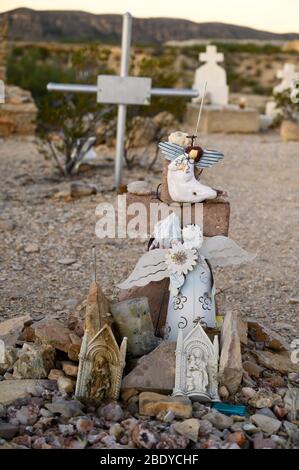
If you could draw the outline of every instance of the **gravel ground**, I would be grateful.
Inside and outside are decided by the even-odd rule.
[[[99,194],[67,202],[52,195],[68,188],[69,182],[59,176],[53,169],[52,163],[41,156],[33,138],[0,140],[1,208],[0,223],[2,227],[0,250],[1,269],[0,280],[0,313],[1,319],[29,313],[36,319],[51,315],[56,318],[62,318],[86,295],[91,277],[90,252],[91,245],[96,245],[98,278],[106,294],[112,297],[116,296],[116,284],[128,274],[145,247],[145,242],[129,240],[98,240],[94,231],[96,221],[95,208],[102,201],[114,201],[115,195],[111,190],[113,183],[113,163],[111,151],[101,149],[98,168],[75,179],[97,184]],[[290,339],[298,337],[298,304],[291,300],[299,297],[297,264],[298,246],[298,202],[296,198],[299,143],[282,143],[275,133],[260,135],[215,135],[202,138],[202,145],[224,150],[225,159],[212,169],[205,172],[202,181],[214,187],[228,191],[231,203],[231,215],[230,236],[242,247],[257,254],[255,261],[246,267],[219,269],[216,273],[216,279],[222,311],[235,310],[244,316],[259,319]],[[139,167],[124,173],[125,182],[147,177],[156,187],[160,180],[159,161],[154,171],[149,172]],[[67,257],[76,261],[69,265],[61,264]],[[33,253],[31,244],[37,244],[38,251]],[[7,221],[15,224],[14,229],[9,229]]]

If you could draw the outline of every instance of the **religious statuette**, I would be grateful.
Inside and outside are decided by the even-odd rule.
[[[78,376],[75,396],[81,398],[87,398],[95,400],[102,400],[106,398],[117,400],[119,396],[123,371],[125,364],[127,338],[124,338],[120,347],[118,346],[110,326],[106,323],[89,343],[87,339],[88,335],[85,331],[79,356],[79,365]]]
[[[180,330],[177,341],[176,352],[176,364],[174,396],[187,396],[193,400],[203,402],[215,402],[220,401],[218,393],[218,366],[219,350],[218,337],[215,335],[213,343],[210,340],[199,323],[188,334],[184,339],[183,330]]]
[[[85,329],[79,356],[79,367],[75,395],[79,398],[86,398],[94,400],[102,400],[106,398],[117,399],[119,395],[123,371],[125,364],[127,341],[125,336],[119,348],[111,327],[113,319],[109,311],[109,303],[107,299],[96,281],[95,260],[95,253],[93,248],[94,268],[94,278],[89,290],[87,300],[85,322]]]
[[[213,189],[201,183],[196,178],[194,173],[195,168],[202,169],[210,167],[224,157],[223,153],[213,150],[203,149],[199,146],[192,145],[197,136],[189,136],[185,133],[181,132],[175,132],[169,135],[168,142],[162,142],[158,145],[166,159],[170,161],[168,168],[167,181],[169,193],[173,201],[183,203],[194,203],[216,198],[218,193]],[[191,139],[191,144],[188,145],[188,139]]]

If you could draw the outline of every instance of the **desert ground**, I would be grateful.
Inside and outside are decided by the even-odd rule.
[[[114,299],[117,294],[117,283],[127,276],[146,246],[146,242],[134,240],[99,240],[95,234],[96,215],[95,210],[98,203],[105,201],[114,201],[116,193],[112,191],[114,176],[113,149],[99,148],[96,168],[72,179],[97,184],[98,194],[74,200],[56,197],[57,193],[68,189],[70,181],[60,176],[50,160],[46,160],[40,152],[35,137],[0,139],[1,208],[0,223],[1,233],[0,256],[1,264],[0,285],[1,289],[0,304],[1,320],[22,314],[30,314],[35,320],[48,316],[63,319],[86,294],[91,280],[91,246],[96,245],[98,279],[107,296]],[[228,192],[231,204],[230,237],[245,249],[256,254],[255,260],[249,265],[236,268],[223,268],[216,271],[216,281],[222,314],[231,309],[244,316],[259,319],[290,340],[298,337],[298,228],[299,224],[298,199],[298,171],[299,145],[293,142],[283,143],[276,132],[256,135],[210,135],[201,138],[201,145],[222,150],[225,154],[224,160],[213,168],[204,172],[203,182]],[[137,165],[131,170],[125,169],[123,179],[125,183],[139,179],[148,179],[155,188],[160,183],[161,157],[151,172]],[[155,149],[151,148],[146,151],[150,156]]]

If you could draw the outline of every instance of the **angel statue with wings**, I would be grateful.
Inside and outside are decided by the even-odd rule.
[[[212,166],[225,156],[222,153],[216,150],[203,149],[199,146],[194,146],[193,141],[197,136],[190,136],[186,133],[179,131],[169,135],[168,142],[159,142],[159,147],[165,157],[170,163],[168,166],[167,181],[169,193],[173,201],[184,203],[194,203],[216,198],[218,193],[213,189],[203,184],[197,180],[194,173],[195,169],[203,170]]]
[[[213,267],[235,265],[250,261],[254,256],[247,253],[228,237],[218,236],[204,238],[200,227],[196,225],[187,225],[181,231],[179,219],[175,213],[155,225],[155,240],[152,244],[154,248],[141,256],[130,276],[119,287],[123,289],[128,289],[134,286],[144,286],[153,281],[159,281],[169,276],[170,281],[170,294],[164,339],[176,342],[179,329],[183,329],[184,337],[195,327],[198,322],[205,326],[216,327],[215,294],[215,285],[212,272]]]

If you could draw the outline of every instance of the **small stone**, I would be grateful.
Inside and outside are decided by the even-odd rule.
[[[49,384],[53,384],[53,382],[46,380],[32,380],[28,379],[22,380],[12,379],[14,380],[6,380],[0,382],[0,402],[4,405],[8,405],[14,402],[19,399],[22,399],[29,396],[31,394],[33,394],[37,386],[41,386],[43,391]]]
[[[171,393],[174,387],[175,381],[175,351],[176,343],[172,342],[162,341],[160,345],[150,353],[142,357],[134,369],[129,374],[125,376],[122,382],[122,389],[133,388],[143,391],[160,391],[164,393]]]
[[[134,429],[138,422],[135,418],[129,418],[121,422],[121,426],[128,432],[131,433],[133,429]]]
[[[40,248],[38,244],[34,243],[28,243],[30,244],[25,245],[24,249],[25,253],[30,254],[34,253],[38,253],[40,250]]]
[[[281,407],[277,405],[276,404],[273,408],[273,411],[276,417],[281,420],[288,414],[288,410],[285,408]]]
[[[14,378],[13,374],[12,374],[8,372],[6,372],[3,377],[4,379],[9,381],[14,379]]]
[[[107,448],[111,449],[115,448],[116,441],[115,437],[109,435],[105,435],[101,440],[101,441]]]
[[[83,414],[82,410],[83,406],[82,405],[79,401],[75,400],[67,400],[59,399],[59,400],[46,404],[45,406],[51,413],[55,414],[59,414],[66,418],[69,418],[79,416]]]
[[[270,385],[271,388],[281,388],[285,386],[285,382],[283,377],[280,376],[276,374],[272,374],[268,377],[264,379],[263,379],[262,383],[267,389]]]
[[[69,361],[63,361],[62,364],[62,368],[66,375],[73,377],[77,377],[78,373],[78,365]]]
[[[225,386],[223,384],[219,389],[219,393],[220,397],[224,400],[227,400],[228,399],[230,394],[229,393],[229,392]]]
[[[120,405],[115,403],[110,403],[99,409],[98,410],[97,414],[105,418],[105,420],[115,422],[121,421],[123,418],[124,413]]]
[[[0,438],[5,439],[11,439],[17,434],[19,430],[19,426],[12,424],[8,423],[4,423],[0,422]]]
[[[231,394],[236,393],[242,381],[243,372],[241,350],[241,345],[238,330],[238,320],[236,315],[232,311],[228,311],[225,316],[221,331],[221,351],[219,365],[219,377],[220,385],[225,385]]]
[[[299,428],[295,424],[288,421],[284,421],[283,423],[283,427],[289,436],[290,436]]]
[[[84,434],[89,434],[93,428],[94,427],[93,422],[93,421],[87,418],[79,418],[76,423],[76,427],[79,433]]]
[[[299,364],[293,363],[288,355],[283,354],[273,353],[269,351],[253,351],[254,355],[256,356],[259,363],[260,364],[268,369],[274,370],[279,372],[283,374],[287,374],[290,372],[299,373]]]
[[[32,445],[32,448],[35,449],[51,449],[52,447],[51,445],[47,443],[45,438],[43,437],[37,437],[39,438],[35,439]]]
[[[127,186],[127,191],[130,193],[140,195],[149,195],[152,193],[152,189],[150,185],[147,181],[136,181],[129,183]]]
[[[21,435],[23,436],[18,436],[13,439],[13,442],[18,445],[24,446],[28,448],[31,448],[31,440],[32,440],[31,436],[27,435]]]
[[[132,389],[126,389],[122,390],[121,395],[121,397],[122,401],[127,402],[134,396],[139,393],[138,392],[135,388],[134,388],[130,388]]]
[[[229,442],[227,443],[222,446],[221,445],[221,449],[229,449],[231,450],[236,449],[240,449],[240,446],[236,443],[231,443]]]
[[[163,434],[165,435],[162,435],[159,441],[156,446],[156,449],[162,450],[162,449],[166,450],[177,449],[184,449],[188,446],[189,442],[189,441],[185,436],[167,435]]]
[[[27,341],[33,341],[37,340],[41,343],[50,345],[54,348],[67,353],[72,343],[71,337],[72,331],[68,328],[61,322],[55,319],[49,319],[45,318],[33,324],[26,328],[25,333],[27,336]]]
[[[173,422],[175,418],[175,415],[171,410],[166,412],[163,418],[163,420],[165,423],[169,423]]]
[[[73,333],[70,333],[69,337],[71,341],[71,343],[68,349],[68,356],[70,360],[74,361],[79,362],[79,356],[81,345],[81,341],[82,341],[80,337]]]
[[[247,321],[242,318],[240,317],[242,316],[238,316],[237,320],[237,324],[239,336],[242,345],[247,345],[248,341],[248,328]]]
[[[55,352],[53,348],[49,345],[34,345],[25,343],[19,353],[18,359],[15,363],[13,369],[13,377],[17,379],[38,379],[47,378],[50,371],[54,365]]]
[[[271,438],[267,439],[263,439],[262,437],[256,436],[254,439],[253,443],[254,445],[254,449],[276,449],[277,447],[277,445]]]
[[[241,431],[236,431],[238,432],[234,432],[228,436],[227,441],[228,442],[237,444],[241,449],[247,442],[247,440],[245,434]]]
[[[259,409],[256,413],[257,414],[259,414],[270,417],[271,418],[276,419],[276,416],[275,415],[270,408],[261,408],[263,409]]]
[[[7,410],[5,406],[4,405],[0,403],[0,419],[3,418],[5,418],[7,414]]]
[[[295,373],[289,373],[288,375],[288,379],[292,382],[298,383],[299,385],[299,374]]]
[[[200,420],[199,435],[201,437],[205,437],[209,436],[212,432],[213,430],[213,426],[211,422],[205,419],[201,419],[203,420]]]
[[[299,431],[298,429],[293,433],[292,438],[293,443],[296,447],[296,449],[299,445]]]
[[[17,411],[16,416],[16,418],[20,424],[27,426],[31,426],[31,425],[35,424],[38,419],[38,408],[33,406],[23,406]]]
[[[140,448],[150,449],[154,447],[157,443],[158,441],[158,437],[155,432],[150,429],[148,425],[141,423],[136,426],[135,427],[132,432],[132,440],[137,447]]]
[[[23,329],[26,324],[32,321],[30,315],[24,315],[16,317],[4,321],[0,323],[0,340],[4,341],[5,347],[6,348],[14,346],[20,335]]]
[[[243,367],[246,372],[251,376],[257,378],[259,378],[264,369],[255,363],[250,361],[247,361],[243,362]]]
[[[139,395],[139,412],[141,415],[152,416],[156,416],[162,411],[172,411],[176,417],[183,418],[191,418],[192,414],[192,404],[189,398],[185,397],[170,397],[151,392],[144,392]]]
[[[64,257],[66,258],[62,258],[58,260],[58,263],[62,265],[66,265],[66,266],[74,264],[77,262],[77,259],[69,257]]]
[[[242,428],[246,433],[251,434],[258,432],[259,430],[254,424],[250,423],[246,423],[244,424],[243,424]]]
[[[272,435],[271,438],[276,444],[282,448],[285,448],[287,443],[287,442],[288,441],[280,436],[276,435]]]
[[[117,440],[115,441],[119,441],[120,439],[123,435],[124,434],[124,430],[122,426],[118,423],[114,423],[110,428],[109,430],[109,434]]]
[[[243,387],[242,390],[242,394],[249,399],[251,399],[256,393],[256,391],[250,387]]]
[[[276,351],[288,351],[288,346],[282,337],[265,326],[253,321],[248,321],[248,333],[252,340],[259,343],[264,343],[266,347],[267,347]]]
[[[48,378],[49,380],[53,380],[57,381],[60,377],[64,377],[65,376],[64,372],[60,369],[51,369],[51,371],[49,373]]]
[[[290,304],[295,304],[293,305],[299,304],[299,298],[297,297],[298,298],[292,297],[294,298],[290,298],[288,302]]]
[[[73,197],[83,197],[95,194],[97,194],[97,188],[94,184],[90,184],[78,182],[72,182],[70,186],[70,196]]]
[[[72,379],[68,377],[59,377],[57,381],[58,388],[61,393],[73,393],[75,388],[75,381]]]
[[[271,418],[272,417],[265,416],[261,414],[256,414],[250,417],[251,421],[257,426],[265,433],[269,435],[275,434],[280,428],[281,424],[279,420]]]
[[[0,231],[11,231],[15,229],[16,225],[17,224],[13,221],[9,220],[0,220]]]
[[[73,425],[71,424],[58,424],[59,432],[64,436],[70,435],[74,434],[75,430]]]
[[[243,423],[241,422],[236,422],[230,427],[232,428],[230,428],[232,432],[235,432],[242,431],[243,427]]]
[[[210,421],[211,424],[218,429],[221,430],[229,428],[233,425],[233,418],[225,415],[216,411],[212,411],[206,415],[205,414],[204,419]]]
[[[250,405],[256,408],[270,408],[275,404],[281,402],[281,397],[277,394],[271,394],[269,391],[260,389],[262,390],[257,391],[254,395],[249,401]]]
[[[190,440],[196,443],[198,440],[198,436],[200,424],[200,420],[192,418],[183,421],[174,423],[173,426],[174,430],[179,434],[186,437]]]

